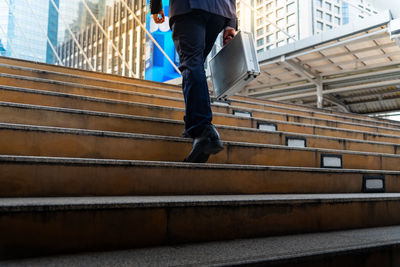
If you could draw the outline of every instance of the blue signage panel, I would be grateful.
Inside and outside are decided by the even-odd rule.
[[[148,80],[160,82],[164,82],[170,80],[180,77],[180,76],[171,64],[150,38],[146,34],[146,50],[145,57],[146,55],[145,70],[145,79]],[[172,33],[169,26],[169,0],[163,0],[163,7],[166,18],[165,22],[162,24],[155,24],[149,11],[146,17],[146,25],[147,29],[173,62],[177,65],[180,63],[174,45],[172,38]],[[149,7],[149,0],[147,0],[147,4]]]

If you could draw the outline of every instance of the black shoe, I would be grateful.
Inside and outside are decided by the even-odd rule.
[[[208,160],[210,154],[216,154],[222,150],[223,150],[223,145],[219,135],[217,131],[214,126],[210,124],[206,126],[200,136],[194,138],[193,148],[189,155],[183,162],[204,163]]]

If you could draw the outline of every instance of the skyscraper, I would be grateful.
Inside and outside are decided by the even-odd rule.
[[[8,0],[0,5],[0,37],[5,48],[3,53],[5,56],[42,62],[53,63],[54,59],[53,51],[48,43],[48,37],[53,46],[56,47],[58,27],[58,16],[53,7],[50,0]],[[54,0],[57,7],[59,0]]]

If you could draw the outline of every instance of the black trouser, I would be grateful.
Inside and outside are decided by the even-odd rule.
[[[186,131],[190,136],[195,137],[201,133],[205,125],[211,124],[212,119],[212,115],[209,92],[204,67],[204,63],[213,46],[218,35],[223,30],[226,20],[224,17],[200,10],[195,10],[190,13],[173,17],[172,25],[173,39],[180,58],[179,68],[182,73],[183,83],[182,85],[186,108],[184,121]]]

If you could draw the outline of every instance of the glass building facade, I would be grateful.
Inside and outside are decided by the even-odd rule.
[[[58,53],[62,60],[62,65],[69,67],[97,71],[126,76],[145,79],[145,33],[133,16],[130,10],[134,12],[141,24],[146,25],[146,0],[128,0],[120,1],[100,1],[96,2],[92,1],[92,5],[88,5],[91,10],[99,22],[92,21],[87,9],[81,5],[79,6],[77,20],[73,20],[69,27],[71,28],[74,33],[75,41],[70,34],[65,34],[64,41],[58,45],[57,49]],[[105,6],[105,12],[103,12],[102,6]],[[128,5],[129,9],[124,5]]]
[[[0,6],[0,22],[1,42],[4,48],[2,54],[6,56],[11,57],[41,62],[54,63],[54,54],[48,42],[48,37],[53,46],[56,46],[58,29],[58,16],[51,0],[5,0]],[[55,5],[58,6],[60,0],[53,0]]]

